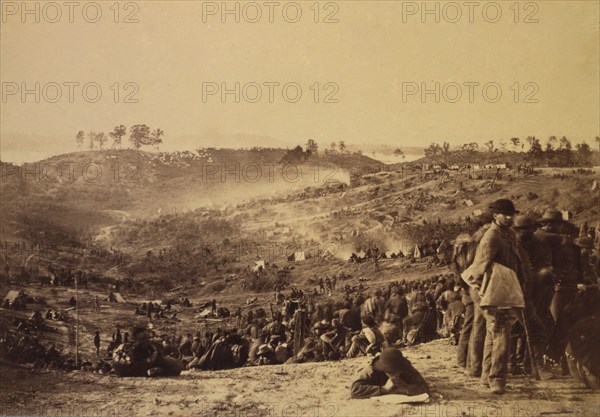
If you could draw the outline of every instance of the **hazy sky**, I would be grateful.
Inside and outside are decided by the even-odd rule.
[[[34,13],[22,16],[22,2],[2,1],[1,56],[2,105],[1,110],[2,160],[29,153],[59,153],[75,150],[74,137],[78,130],[109,131],[117,124],[131,125],[142,123],[165,130],[165,149],[202,147],[195,137],[242,134],[273,138],[279,144],[305,143],[310,137],[323,144],[342,139],[353,144],[425,145],[433,141],[447,140],[452,144],[514,137],[566,135],[576,141],[592,141],[599,133],[599,1],[556,1],[520,2],[517,15],[514,1],[496,1],[502,16],[497,17],[498,8],[481,1],[471,11],[465,2],[426,2],[429,9],[439,8],[439,24],[435,14],[422,15],[423,2],[353,1],[315,2],[274,2],[271,24],[269,2],[226,2],[230,10],[239,7],[239,24],[234,14],[222,16],[224,2],[156,1],[121,2],[116,24],[114,1],[98,1],[83,12],[83,2],[74,8],[70,24],[69,6],[59,1],[48,7],[45,2],[28,1],[29,9],[40,8],[39,24]],[[232,90],[240,83],[240,103],[235,103],[235,94],[203,96],[203,88],[225,85]],[[103,94],[95,104],[84,99],[82,85],[96,82]],[[433,91],[439,82],[439,104],[434,93],[421,97],[422,82]],[[33,90],[39,82],[39,104],[34,94],[21,96],[23,86]],[[92,83],[86,93],[91,102],[97,93]],[[126,95],[139,89],[132,97],[139,102],[126,103]],[[296,103],[291,103],[297,92],[298,85],[303,93]],[[69,84],[73,83],[73,103],[69,102]],[[302,14],[297,23],[287,22],[294,20],[299,6]],[[103,15],[93,24],[96,13],[97,4]],[[324,103],[329,93],[338,103]],[[259,85],[262,97],[253,103]],[[252,23],[259,6],[262,16]],[[138,23],[123,23],[128,15]],[[273,94],[273,103],[269,103],[270,82]],[[502,96],[493,103],[499,86]],[[323,23],[327,16],[339,22]],[[63,96],[56,100],[57,84]],[[61,6],[60,17],[54,5]]]

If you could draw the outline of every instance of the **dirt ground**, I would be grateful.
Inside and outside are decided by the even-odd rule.
[[[185,371],[179,378],[123,378],[86,372],[65,372],[34,370],[0,362],[0,416],[111,416],[307,417],[410,416],[460,417],[541,416],[600,416],[600,392],[589,391],[569,377],[562,377],[557,372],[553,380],[537,382],[526,376],[510,377],[507,394],[495,397],[475,379],[468,377],[455,364],[455,348],[444,339],[405,349],[404,353],[429,382],[433,393],[428,404],[416,405],[393,405],[371,400],[350,400],[350,386],[357,372],[369,361],[365,358],[321,363],[249,367],[223,371]],[[117,323],[125,329],[134,324],[147,324],[145,317],[133,314],[134,307],[143,301],[141,297],[127,297],[131,304],[118,304],[103,302],[101,312],[94,312],[94,296],[105,297],[103,291],[80,290],[80,355],[85,360],[94,360],[92,336],[95,329],[101,329],[104,350]],[[0,313],[0,328],[15,332],[13,319],[28,317],[33,309],[53,308],[64,311],[67,323],[49,322],[52,331],[44,334],[42,340],[45,346],[54,343],[61,352],[73,356],[74,311],[66,311],[69,298],[74,295],[73,289],[40,287],[34,284],[20,287],[28,293],[44,299],[44,304],[29,305],[27,311],[19,312],[4,310]],[[205,331],[207,325],[194,319],[194,308],[180,309],[180,323],[154,322],[154,328],[160,334]],[[267,309],[271,294],[218,294],[220,305],[231,307],[242,304],[244,311],[262,306]],[[380,274],[375,274],[365,265],[352,266],[353,283],[363,274],[373,278],[366,285],[379,287],[394,277],[396,261],[382,262]],[[432,273],[444,273],[446,268],[429,272],[424,265],[415,265],[402,273],[404,278],[411,280]],[[306,264],[303,275],[316,275],[318,265]],[[257,302],[246,306],[246,300],[257,295]],[[208,297],[191,298],[196,306]],[[218,325],[230,326],[229,321]]]
[[[539,382],[525,376],[511,377],[508,383],[508,392],[501,396],[495,396],[482,387],[477,379],[467,377],[454,363],[455,347],[449,345],[446,340],[438,340],[430,343],[405,349],[405,354],[430,383],[433,393],[429,403],[420,405],[393,405],[371,400],[350,400],[350,386],[355,375],[368,361],[365,357],[337,362],[250,367],[224,371],[185,371],[179,378],[119,378],[114,376],[80,372],[66,373],[30,370],[2,364],[1,398],[1,415],[20,416],[143,416],[306,417],[411,416],[475,416],[597,416],[600,412],[600,393],[588,390],[574,382],[571,378],[556,375],[555,379]]]

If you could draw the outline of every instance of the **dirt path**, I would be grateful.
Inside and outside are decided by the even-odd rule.
[[[564,376],[549,381],[536,382],[527,377],[510,377],[508,391],[504,396],[494,396],[481,386],[478,380],[466,377],[460,369],[454,365],[454,348],[443,339],[423,345],[405,349],[405,354],[430,382],[434,394],[429,403],[418,406],[384,404],[370,400],[354,400],[349,398],[349,389],[354,375],[368,360],[364,358],[334,362],[242,368],[227,371],[209,372],[187,371],[179,378],[150,379],[140,378],[121,378],[85,373],[35,372],[2,367],[2,386],[1,399],[3,415],[120,416],[169,416],[286,417],[291,416],[314,417],[403,416],[524,416],[597,416],[600,409],[600,393],[586,390]]]

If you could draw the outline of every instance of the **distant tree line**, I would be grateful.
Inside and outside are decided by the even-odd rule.
[[[332,141],[329,148],[325,148],[323,151],[324,154],[333,153],[346,153],[347,147],[344,140],[340,140],[339,142]],[[319,149],[318,144],[314,139],[308,139],[305,147],[307,152],[310,154],[317,154]]]
[[[103,149],[104,144],[109,140],[109,137],[113,139],[112,149],[122,148],[122,138],[127,135],[127,128],[123,125],[116,126],[107,136],[104,132],[97,133],[90,130],[87,134],[82,130],[77,133],[75,139],[78,147],[82,150],[87,138],[88,142],[87,146],[90,150],[99,149]],[[129,132],[129,140],[134,148],[138,150],[143,146],[152,146],[157,150],[163,142],[164,131],[159,128],[152,130],[146,124],[139,124],[130,127]]]
[[[424,149],[425,156],[431,158],[447,162],[451,154],[454,160],[457,155],[466,158],[473,158],[482,152],[500,155],[505,154],[524,153],[530,160],[551,166],[592,165],[593,150],[587,142],[577,143],[574,148],[570,140],[564,136],[560,138],[552,135],[545,141],[545,147],[539,138],[530,136],[523,140],[514,136],[509,142],[501,140],[497,145],[493,139],[483,143],[484,149],[480,151],[479,144],[475,142],[463,144],[451,150],[449,143],[444,141],[440,144],[434,142]],[[596,137],[595,141],[600,148],[600,137]],[[524,147],[528,146],[527,152]]]

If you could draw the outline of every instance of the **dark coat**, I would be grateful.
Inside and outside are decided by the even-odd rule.
[[[384,373],[373,368],[379,359],[377,356],[367,367],[362,370],[352,384],[351,389],[351,398],[367,398],[382,395],[382,387],[388,382],[388,376]],[[399,377],[405,384],[406,390],[405,395],[417,395],[430,392],[429,386],[422,376],[412,365],[408,359],[403,358]]]

